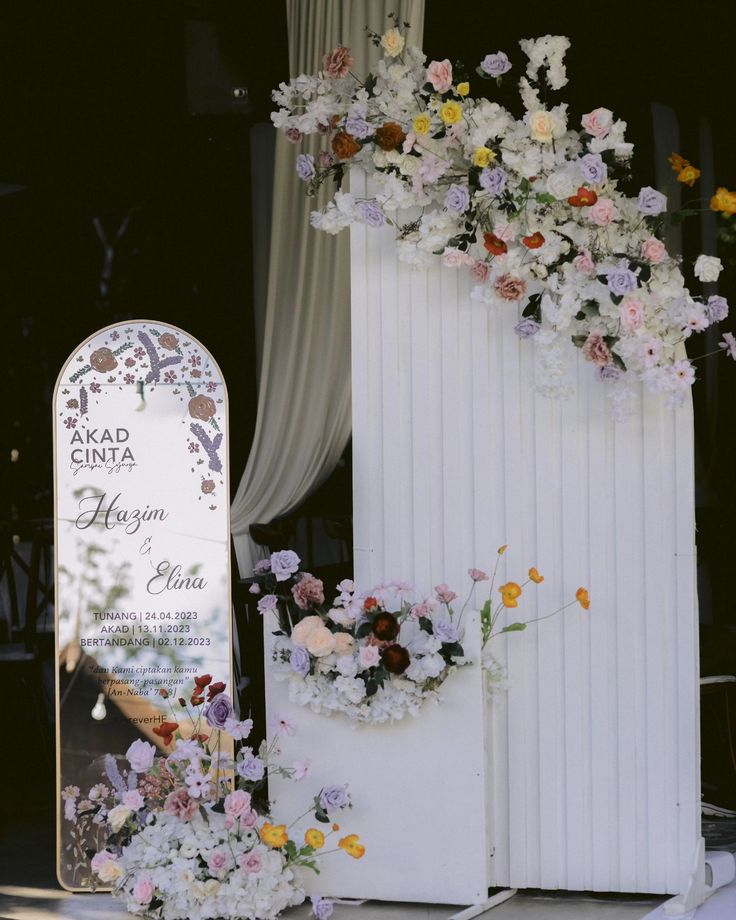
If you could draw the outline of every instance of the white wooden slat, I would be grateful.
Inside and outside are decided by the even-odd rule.
[[[577,395],[563,404],[532,393],[532,347],[512,334],[513,316],[469,300],[468,278],[438,266],[418,272],[397,263],[391,235],[355,229],[353,254],[355,501],[355,547],[362,547],[370,530],[373,555],[357,553],[357,575],[370,572],[373,581],[400,576],[426,590],[443,579],[460,590],[468,565],[491,569],[499,543],[510,544],[499,571],[500,579],[518,579],[534,563],[547,578],[539,588],[526,587],[519,613],[532,617],[571,597],[579,584],[590,587],[593,608],[585,614],[575,606],[563,617],[495,641],[494,653],[508,665],[509,690],[491,703],[489,745],[493,792],[489,818],[493,846],[492,879],[496,885],[604,890],[677,892],[684,885],[698,838],[697,609],[695,600],[691,409],[669,410],[658,397],[646,397],[630,419],[616,424],[607,414],[606,390],[579,355],[572,356]],[[410,533],[395,534],[398,517]],[[380,290],[380,304],[366,292]],[[356,456],[370,446],[368,458]]]

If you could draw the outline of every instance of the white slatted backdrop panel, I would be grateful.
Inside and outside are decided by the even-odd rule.
[[[634,417],[616,424],[608,415],[604,387],[582,359],[576,364],[575,394],[567,401],[549,400],[533,392],[533,349],[513,334],[514,317],[470,300],[467,273],[438,266],[419,272],[396,261],[392,232],[352,230],[354,494],[356,578],[365,587],[401,577],[425,589],[445,580],[462,593],[469,565],[491,570],[499,544],[510,544],[499,574],[518,581],[533,563],[547,578],[537,590],[525,589],[521,614],[527,618],[550,611],[572,597],[580,584],[591,588],[592,610],[573,609],[524,632],[495,640],[495,654],[508,665],[510,689],[492,701],[492,876],[496,885],[587,890],[676,893],[684,888],[700,834],[697,641],[697,606],[695,590],[692,409],[667,410],[657,397],[645,395]],[[353,189],[360,195],[362,181],[353,176]]]

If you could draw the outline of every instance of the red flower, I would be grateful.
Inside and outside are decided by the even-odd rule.
[[[206,674],[199,677],[195,677],[195,683],[197,688],[196,692],[201,693],[206,686],[211,683],[212,679],[212,675]]]
[[[162,738],[164,745],[167,746],[172,743],[174,733],[179,727],[178,723],[172,722],[164,722],[153,728],[153,733]]]
[[[391,673],[398,675],[404,673],[410,664],[410,656],[408,650],[399,644],[394,644],[388,646],[381,651],[381,659],[384,668]]]
[[[578,190],[577,194],[568,198],[568,203],[575,207],[593,206],[597,201],[598,197],[595,191],[581,186]]]
[[[367,611],[374,609],[378,606],[378,602],[376,598],[371,596],[365,599],[364,604],[364,609]]]
[[[536,249],[540,247],[544,244],[546,238],[538,231],[533,234],[522,238],[523,244],[529,249]]]
[[[213,700],[212,699],[216,696],[224,691],[226,684],[223,682],[212,683],[208,690],[208,702]]]
[[[192,735],[193,739],[203,744],[207,741],[209,736],[205,734],[200,733]]]
[[[379,612],[374,618],[372,626],[372,632],[379,640],[386,641],[392,641],[398,636],[400,629],[400,625],[394,615],[388,612]]]
[[[186,706],[186,702],[185,698],[181,697],[177,699],[180,706],[184,707]]]
[[[204,701],[204,696],[199,695],[195,692],[190,698],[190,702],[192,706],[196,706],[201,705]]]
[[[508,249],[507,244],[493,233],[484,233],[484,248],[491,253],[495,255],[500,255],[506,253]]]

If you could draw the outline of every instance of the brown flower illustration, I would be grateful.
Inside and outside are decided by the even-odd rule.
[[[201,490],[204,494],[208,494],[213,492],[215,488],[215,482],[212,480],[204,480],[201,484]]]
[[[203,395],[199,395],[190,399],[188,406],[190,416],[199,420],[207,421],[215,415],[217,410],[215,402],[209,397]]]
[[[90,363],[93,369],[99,372],[103,373],[111,371],[117,366],[117,360],[109,348],[103,347],[93,352],[90,357]]]
[[[77,400],[75,399],[69,399],[66,404],[67,408],[74,409],[78,408],[79,404]]]
[[[159,345],[163,348],[169,350],[175,350],[179,343],[177,338],[174,334],[166,332],[160,335],[159,340]]]

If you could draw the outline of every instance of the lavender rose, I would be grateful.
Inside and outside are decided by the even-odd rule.
[[[272,553],[270,558],[271,566],[271,571],[275,576],[277,581],[286,581],[289,577],[297,572],[301,561],[297,554],[290,550],[285,550]]]
[[[622,296],[636,289],[638,284],[636,274],[627,268],[619,268],[612,271],[607,274],[607,281],[609,289],[614,295]]]
[[[524,339],[533,337],[538,333],[541,328],[540,324],[530,318],[524,318],[514,327],[514,331],[519,337]]]
[[[141,739],[136,739],[129,747],[126,752],[126,756],[133,771],[137,773],[141,773],[145,772],[153,766],[156,749],[153,744],[146,742]]]
[[[484,168],[481,173],[479,178],[480,186],[484,189],[496,195],[500,195],[504,190],[507,183],[507,173],[498,166],[492,169]]]
[[[205,719],[212,728],[225,729],[225,724],[233,715],[233,705],[228,695],[224,693],[218,693],[204,711]]]
[[[378,202],[374,200],[362,201],[358,206],[358,210],[363,222],[369,226],[376,227],[384,226],[385,220],[385,216]]]
[[[713,324],[721,321],[727,317],[729,309],[727,300],[723,297],[718,295],[714,295],[708,298],[706,308],[706,312],[709,323]]]
[[[346,785],[333,785],[323,788],[320,794],[319,801],[321,806],[325,811],[341,809],[350,806],[350,798]]]
[[[482,71],[492,77],[499,77],[508,72],[512,66],[506,54],[499,50],[496,54],[488,54],[483,60],[480,65]]]
[[[452,183],[445,196],[444,204],[447,209],[459,213],[463,213],[468,210],[470,203],[470,198],[468,186],[459,185]]]
[[[306,649],[301,647],[295,647],[292,651],[290,657],[290,666],[293,671],[303,678],[309,674],[311,666],[310,656]]]
[[[314,895],[311,896],[312,906],[312,916],[318,920],[329,920],[334,911],[333,902],[325,898]]]
[[[621,369],[613,364],[608,364],[599,367],[599,376],[601,380],[607,381],[611,381],[619,379],[622,373]]]
[[[266,573],[271,571],[271,559],[264,559],[257,562],[254,568],[254,574],[258,575]]]
[[[262,615],[269,611],[275,610],[278,605],[278,596],[271,594],[263,596],[258,602],[257,606],[258,612]]]
[[[582,176],[584,180],[592,184],[602,184],[607,179],[607,167],[599,154],[589,153],[580,159],[579,163]]]
[[[458,634],[456,626],[451,622],[447,620],[441,620],[433,624],[433,634],[444,643],[454,643],[458,641]]]
[[[238,762],[236,768],[236,772],[245,779],[256,782],[262,779],[265,774],[265,765],[263,761],[249,753]]]
[[[300,179],[304,181],[308,181],[314,177],[315,173],[315,165],[314,156],[311,154],[300,154],[296,160],[296,172]]]
[[[655,216],[665,211],[667,206],[667,197],[652,187],[643,187],[640,191],[638,198],[638,209],[640,213],[649,216]]]
[[[358,113],[352,113],[346,118],[345,127],[346,131],[358,139],[365,139],[371,132],[371,127],[363,115]]]

